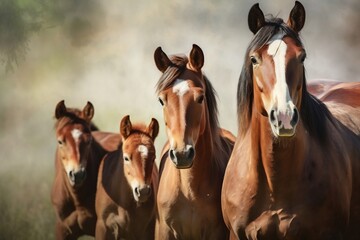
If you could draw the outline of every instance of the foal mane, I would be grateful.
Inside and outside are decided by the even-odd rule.
[[[246,51],[244,62],[238,83],[237,96],[237,106],[239,130],[239,134],[245,134],[249,127],[252,116],[252,109],[254,93],[253,93],[252,64],[249,57],[250,52],[257,50],[264,46],[275,36],[279,35],[283,37],[287,36],[292,38],[298,46],[303,46],[299,35],[294,31],[281,19],[270,16],[266,21],[265,25],[255,34]],[[327,131],[326,130],[326,119],[333,120],[333,118],[325,105],[319,100],[307,91],[305,73],[305,69],[304,67],[301,110],[300,108],[300,115],[306,129],[310,135],[316,138],[320,141],[326,140]]]
[[[92,122],[89,124],[82,118],[81,119],[81,115],[82,111],[76,108],[67,108],[67,111],[64,116],[59,119],[56,121],[55,126],[56,129],[64,127],[66,125],[70,124],[74,124],[79,123],[85,125],[89,125],[89,127],[91,132],[92,131],[97,131],[99,130],[97,126]]]

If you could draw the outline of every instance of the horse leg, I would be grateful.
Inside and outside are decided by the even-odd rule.
[[[230,233],[229,240],[238,240],[238,238],[235,233],[231,230]]]
[[[155,239],[158,240],[176,240],[175,236],[172,233],[170,229],[165,222],[157,222],[156,225],[156,230]]]
[[[63,223],[63,222],[59,220],[56,222],[55,231],[55,235],[57,240],[74,240],[81,236],[80,232],[80,228],[77,226],[69,226]]]
[[[96,225],[95,235],[95,239],[100,240],[104,240],[109,239],[107,235],[107,229],[104,221],[99,219],[98,218]]]

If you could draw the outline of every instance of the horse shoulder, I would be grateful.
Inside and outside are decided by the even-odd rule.
[[[254,163],[254,155],[251,150],[251,135],[249,133],[241,137],[238,136],[228,164],[225,173],[222,191],[222,209],[225,222],[229,229],[236,233],[238,233],[240,229],[244,230],[250,217],[250,212],[256,202],[257,197],[260,188],[259,183],[258,165]]]

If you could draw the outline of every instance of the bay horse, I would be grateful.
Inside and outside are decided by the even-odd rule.
[[[52,189],[51,198],[57,216],[56,221],[56,239],[76,239],[83,235],[95,235],[96,214],[95,213],[95,199],[96,185],[99,165],[102,158],[107,152],[104,148],[115,149],[114,145],[121,140],[119,134],[103,133],[102,139],[106,135],[108,140],[104,141],[100,139],[101,145],[92,135],[92,130],[99,130],[91,121],[94,114],[94,107],[89,101],[82,111],[80,110],[66,107],[64,101],[61,101],[56,105],[55,116],[57,120],[56,125],[56,136],[58,143],[56,151],[55,166],[55,177]],[[106,144],[111,138],[111,145]]]
[[[332,114],[343,124],[350,129],[356,134],[360,137],[360,82],[343,82],[325,79],[315,79],[308,83],[307,87],[309,91],[323,102],[324,102]]]
[[[158,183],[158,173],[155,163],[155,152],[154,141],[158,134],[159,128],[157,120],[153,118],[148,126],[141,124],[133,126],[128,115],[121,120],[120,127],[120,131],[122,138],[122,143],[117,150],[106,155],[102,161],[99,169],[98,186],[96,197],[96,212],[98,217],[96,227],[96,239],[132,239],[136,240],[145,239],[154,239],[154,235],[156,216],[156,198]]]
[[[307,53],[298,35],[305,23],[305,8],[297,0],[286,23],[281,18],[266,18],[257,3],[250,10],[248,17],[249,28],[255,34],[246,52],[245,59],[238,85],[238,121],[239,127],[237,139],[225,173],[222,191],[222,209],[225,222],[230,231],[230,239],[357,239],[360,235],[360,173],[360,138],[334,117],[323,103],[308,92],[306,84],[304,63]]]
[[[229,132],[219,127],[216,93],[209,80],[203,75],[202,69],[204,62],[204,54],[200,47],[194,44],[190,53],[189,57],[180,54],[169,57],[162,51],[161,47],[157,48],[154,54],[154,58],[157,68],[163,73],[157,84],[157,92],[160,103],[163,107],[163,114],[168,138],[161,155],[160,172],[161,174],[157,202],[159,218],[156,228],[156,239],[164,240],[169,239],[223,239],[227,237],[228,231],[224,223],[221,211],[220,198],[223,175],[234,143],[235,137]]]

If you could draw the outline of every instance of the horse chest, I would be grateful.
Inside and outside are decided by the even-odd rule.
[[[176,232],[180,239],[208,239],[215,230],[220,224],[219,217],[219,209],[216,208],[215,204],[212,199],[190,200],[181,197],[172,207],[168,212],[167,225]]]

